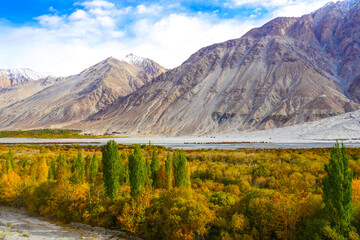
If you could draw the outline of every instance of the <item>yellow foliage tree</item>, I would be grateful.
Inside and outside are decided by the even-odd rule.
[[[2,201],[8,202],[15,203],[16,198],[21,195],[23,188],[23,181],[19,175],[12,170],[11,169],[8,173],[3,175],[1,180],[1,191],[0,189],[1,194],[0,197]]]
[[[37,178],[38,179],[38,183],[40,184],[46,181],[47,181],[48,178],[49,168],[46,162],[45,157],[43,157],[39,162]]]

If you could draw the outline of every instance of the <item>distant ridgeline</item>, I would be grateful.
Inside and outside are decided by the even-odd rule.
[[[61,129],[32,129],[34,130],[29,130],[21,131],[23,130],[15,131],[0,131],[0,138],[10,137],[17,138],[95,138],[110,137],[108,136],[97,135],[87,134],[81,134],[82,130]]]

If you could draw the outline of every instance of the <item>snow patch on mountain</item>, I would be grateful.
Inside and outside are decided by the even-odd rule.
[[[37,80],[45,77],[47,77],[43,74],[27,68],[21,68],[17,69],[0,69],[0,74],[8,76],[9,78],[24,79],[33,80]]]
[[[131,53],[127,55],[126,56],[123,60],[135,66],[141,65],[145,60],[146,62],[146,58],[141,57],[133,54]]]

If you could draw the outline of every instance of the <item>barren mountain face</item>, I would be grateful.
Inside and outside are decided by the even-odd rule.
[[[151,81],[151,77],[147,73],[140,69],[123,61],[120,61],[114,58],[109,58],[85,70],[79,74],[62,79],[46,79],[40,83],[41,86],[48,86],[25,98],[20,99],[15,103],[11,105],[0,109],[0,126],[4,129],[17,129],[28,128],[49,127],[53,126],[60,127],[82,120],[111,104],[117,100],[119,96],[124,96],[128,95],[139,88],[145,83]],[[25,91],[26,85],[20,85],[16,88],[7,89],[7,92],[15,98]],[[5,93],[2,95],[0,90],[0,96],[5,96]]]
[[[206,134],[251,129],[264,129],[291,125],[324,118],[359,109],[359,52],[359,2],[347,2],[331,3],[311,14],[298,18],[277,18],[261,27],[250,31],[241,38],[203,48],[194,54],[182,65],[159,76],[150,84],[146,85],[128,96],[119,98],[116,102],[89,118],[84,124],[86,130],[104,132],[120,131],[129,134],[173,135]],[[99,128],[99,122],[104,123]]]
[[[126,61],[132,64],[110,58],[80,73],[57,82],[37,93],[0,109],[0,125],[2,129],[44,127],[49,126],[77,128],[90,132],[102,133],[115,131],[128,135],[178,135],[223,133],[257,129],[266,129],[297,124],[329,117],[360,109],[360,5],[359,0],[341,2],[328,4],[317,11],[299,18],[276,18],[263,26],[252,30],[239,39],[232,40],[206,47],[195,53],[179,67],[168,71],[150,60],[132,55],[127,56]]]

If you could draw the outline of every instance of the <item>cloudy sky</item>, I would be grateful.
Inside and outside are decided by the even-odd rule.
[[[313,11],[323,6],[328,0],[202,0],[162,0],[158,1],[118,0],[88,0],[84,1],[62,0],[10,0],[1,2],[0,13],[0,68],[30,68],[40,72],[52,74],[58,76],[64,76],[78,73],[84,69],[110,56],[120,59],[130,53],[150,58],[167,68],[177,67],[193,53],[202,47],[219,42],[240,37],[251,28],[260,26],[271,19],[278,16],[299,16]]]

